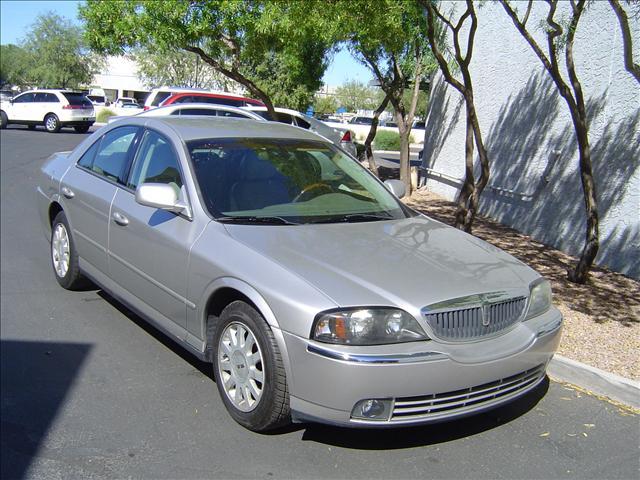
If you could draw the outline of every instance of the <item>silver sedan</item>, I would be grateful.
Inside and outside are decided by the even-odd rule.
[[[539,385],[559,342],[563,317],[552,305],[549,283],[524,264],[487,243],[413,211],[399,201],[405,190],[398,181],[380,182],[340,149],[311,132],[285,125],[241,119],[201,119],[192,117],[132,118],[102,127],[71,152],[54,154],[43,167],[37,190],[39,213],[49,241],[54,276],[63,288],[77,289],[87,277],[201,359],[211,362],[220,396],[233,419],[251,430],[264,431],[294,421],[314,421],[356,427],[381,427],[424,423],[474,414],[515,399]]]

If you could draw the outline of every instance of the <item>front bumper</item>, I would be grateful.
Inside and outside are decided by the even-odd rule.
[[[370,347],[347,347],[323,344],[285,333],[284,338],[291,365],[291,405],[294,420],[301,421],[307,420],[353,427],[388,427],[446,420],[490,409],[514,399],[533,389],[544,379],[546,366],[559,346],[563,318],[557,309],[553,308],[543,315],[519,324],[515,328],[501,336],[482,341],[453,344],[432,341]],[[383,399],[390,405],[389,416],[382,420],[367,420],[352,417],[352,410],[357,403],[367,399]]]

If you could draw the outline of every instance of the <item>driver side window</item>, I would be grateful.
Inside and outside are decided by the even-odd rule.
[[[127,186],[134,190],[140,185],[144,183],[159,183],[172,185],[179,192],[183,184],[176,154],[168,139],[153,131],[148,130],[144,136],[129,179]]]

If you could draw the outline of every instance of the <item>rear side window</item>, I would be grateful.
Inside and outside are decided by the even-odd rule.
[[[187,115],[208,116],[216,116],[217,111],[213,109],[195,108],[182,108],[173,112],[172,115]]]
[[[62,95],[66,98],[70,105],[77,106],[81,106],[85,107],[92,108],[92,104],[90,100],[82,93],[62,92]]]
[[[79,165],[88,169],[92,168],[94,158],[100,144],[100,139],[98,139],[83,155],[78,162],[78,166]]]
[[[117,128],[107,133],[103,138],[90,170],[98,174],[114,181],[124,183],[123,177],[126,164],[134,146],[134,140],[138,131],[137,127],[128,126]]]
[[[309,129],[311,125],[310,124],[310,123],[298,117],[295,118],[297,125],[298,126],[302,128]]]

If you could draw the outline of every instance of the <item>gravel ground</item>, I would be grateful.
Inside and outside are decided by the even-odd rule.
[[[511,254],[531,266],[551,281],[554,294],[554,302],[564,315],[565,325],[559,353],[572,359],[630,379],[640,380],[640,363],[637,358],[640,347],[640,282],[599,267],[593,269],[589,281],[585,286],[568,282],[566,272],[577,262],[576,258],[542,244],[525,235],[485,217],[478,216],[474,224],[473,234]],[[433,218],[451,225],[454,218],[455,204],[423,189],[414,193],[405,203]]]

